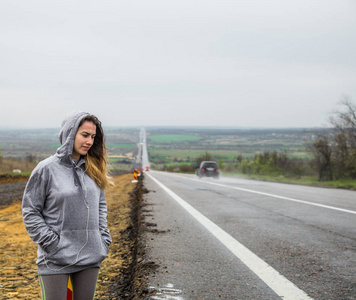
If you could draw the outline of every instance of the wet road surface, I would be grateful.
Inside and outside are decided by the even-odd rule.
[[[150,171],[145,173],[144,185],[151,192],[145,196],[145,219],[150,230],[146,234],[146,259],[154,262],[160,267],[149,277],[149,286],[158,293],[150,299],[328,299],[356,299],[356,192],[350,191],[309,187],[265,182],[234,178],[208,179],[199,180],[193,175],[176,174]]]

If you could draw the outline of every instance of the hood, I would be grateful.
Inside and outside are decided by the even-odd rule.
[[[72,155],[75,137],[80,123],[82,119],[90,114],[86,112],[80,111],[74,111],[66,116],[61,125],[61,130],[59,134],[59,140],[62,146],[57,149],[56,156],[60,158],[64,162],[72,164]]]

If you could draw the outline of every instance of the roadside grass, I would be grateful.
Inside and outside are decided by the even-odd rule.
[[[30,175],[32,171],[37,164],[36,162],[28,162],[17,159],[13,159],[9,160],[7,159],[3,159],[0,163],[0,182],[5,182],[22,181],[28,178]],[[14,172],[12,171],[16,169],[21,170],[21,173]]]
[[[318,180],[317,176],[303,176],[295,177],[280,175],[271,175],[249,174],[245,174],[238,172],[226,172],[222,171],[222,175],[234,177],[239,177],[249,179],[282,183],[296,184],[310,186],[329,188],[345,189],[352,190],[356,190],[356,180],[352,179],[342,179],[331,181],[326,181],[322,182]],[[171,172],[195,174],[195,171],[187,170],[188,171],[183,171],[179,168],[187,166],[192,166],[192,163],[178,162],[167,162],[163,164],[152,164],[153,169],[162,170],[164,165],[166,167],[165,171]]]
[[[111,176],[115,176],[123,174],[126,174],[132,172],[132,168],[133,168],[132,164],[128,165],[129,164],[109,164],[108,171]]]
[[[342,179],[331,181],[320,182],[316,176],[303,176],[299,178],[295,178],[283,176],[284,175],[275,176],[248,174],[236,173],[224,172],[223,174],[227,176],[240,177],[251,179],[266,181],[284,183],[296,184],[312,186],[343,189],[356,190],[356,180],[350,179]]]

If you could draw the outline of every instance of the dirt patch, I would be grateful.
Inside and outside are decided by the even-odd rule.
[[[97,299],[127,299],[132,300],[145,299],[154,294],[154,291],[149,290],[147,287],[147,277],[158,267],[155,263],[145,261],[145,246],[146,242],[143,238],[143,234],[147,229],[148,227],[144,220],[145,215],[143,213],[144,208],[143,195],[149,192],[143,185],[143,181],[144,175],[138,178],[138,182],[133,190],[129,194],[131,201],[131,207],[128,227],[120,232],[125,247],[130,250],[122,255],[125,259],[122,265],[120,275],[111,276],[111,282],[108,294],[102,298]],[[110,263],[109,259],[105,262]],[[130,175],[130,183],[132,175]]]
[[[22,199],[24,189],[26,185],[26,181],[18,181],[16,182],[12,182],[0,183],[0,207],[2,206],[11,204],[14,201]]]
[[[132,183],[132,174],[114,177],[115,186],[106,193],[108,208],[108,226],[113,239],[108,257],[102,264],[99,275],[95,299],[144,299],[148,294],[145,277],[155,266],[151,263],[144,263],[142,258],[144,250],[144,244],[140,237],[144,226],[142,219],[142,195],[148,191],[143,186],[142,179],[136,184]],[[35,263],[37,246],[29,237],[22,222],[21,207],[21,200],[25,183],[21,186],[16,186],[17,194],[13,193],[12,197],[3,197],[2,192],[9,188],[5,183],[0,184],[0,204],[15,200],[11,205],[0,207],[0,231],[3,237],[0,241],[0,299],[40,299],[40,291],[37,274],[37,268]]]
[[[19,174],[19,175],[1,174],[0,175],[0,183],[7,183],[12,182],[27,181],[29,177],[29,176]]]
[[[143,182],[144,175],[141,176],[137,178],[139,181],[136,187],[132,194],[136,201],[136,205],[133,216],[133,226],[132,237],[134,237],[135,245],[132,252],[133,263],[130,267],[130,281],[128,297],[123,299],[137,300],[140,299],[148,299],[150,296],[155,294],[155,292],[148,289],[147,282],[148,276],[153,273],[159,267],[153,262],[145,260],[145,254],[146,242],[144,238],[144,232],[148,230],[149,227],[145,221],[145,207],[146,205],[143,200],[143,195],[150,192],[144,187]]]

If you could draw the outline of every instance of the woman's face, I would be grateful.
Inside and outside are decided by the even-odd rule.
[[[85,156],[93,144],[96,133],[96,125],[93,123],[89,121],[84,121],[82,125],[78,128],[75,139],[74,144],[72,155],[72,158],[79,160],[79,159],[81,155]]]

